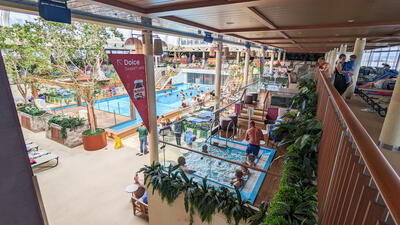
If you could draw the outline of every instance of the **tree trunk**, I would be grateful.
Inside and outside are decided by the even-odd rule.
[[[39,98],[37,89],[35,85],[33,84],[31,84],[31,90],[33,99],[38,99]]]
[[[91,133],[95,133],[96,129],[96,123],[95,118],[93,105],[90,103],[86,102],[88,115],[88,119],[89,125],[90,125]]]
[[[77,105],[80,106],[82,106],[82,102],[81,97],[79,94],[76,94],[77,101]]]

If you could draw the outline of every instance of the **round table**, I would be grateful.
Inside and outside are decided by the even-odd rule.
[[[132,193],[136,191],[137,189],[138,191],[139,185],[137,184],[132,184],[128,185],[125,189],[125,191],[128,193]]]

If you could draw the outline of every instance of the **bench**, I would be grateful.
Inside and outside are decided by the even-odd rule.
[[[148,205],[143,202],[144,201],[139,200],[133,196],[131,198],[133,210],[133,214],[136,216],[139,213],[143,215],[148,219]]]

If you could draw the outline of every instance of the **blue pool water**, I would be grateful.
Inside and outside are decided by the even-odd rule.
[[[156,112],[158,116],[168,113],[177,109],[181,107],[182,101],[181,102],[182,97],[180,94],[181,89],[186,95],[188,95],[184,97],[187,99],[188,104],[191,104],[195,95],[200,94],[201,91],[206,92],[213,90],[213,86],[207,85],[200,85],[200,90],[193,90],[191,95],[189,88],[192,85],[184,83],[180,84],[175,85],[174,84],[175,88],[168,90],[157,92],[156,97]],[[96,102],[95,107],[97,109],[126,116],[130,117],[130,99],[128,95],[123,95],[125,96],[120,96],[111,98],[103,99]],[[136,120],[131,121],[112,127],[113,130],[119,131],[137,124],[143,122],[137,110],[136,111]]]
[[[196,171],[193,175],[199,178],[207,177],[207,180],[211,183],[217,184],[217,186],[223,186],[233,190],[235,189],[230,183],[234,177],[235,170],[240,169],[240,166],[216,159],[204,156],[194,153],[190,153],[185,156],[187,167]],[[208,150],[210,154],[216,156],[241,163],[246,161],[245,152],[246,144],[235,141],[229,141],[229,143],[235,144],[235,147],[228,147],[227,149],[214,146],[209,146]],[[242,197],[249,199],[253,204],[263,181],[265,177],[265,173],[252,170],[250,170],[250,174],[244,186],[240,190]],[[276,151],[272,149],[265,148],[261,148],[259,157],[256,161],[256,166],[267,171]],[[201,151],[201,147],[197,150]],[[223,140],[222,138],[216,138]]]
[[[193,90],[191,95],[189,88],[192,87],[190,84],[184,83],[174,85],[174,88],[168,90],[160,91],[156,93],[156,112],[158,116],[168,113],[177,109],[181,107],[182,101],[181,102],[182,97],[180,94],[181,89],[187,96],[185,96],[188,104],[191,104],[195,95],[200,94],[201,90],[206,92],[213,90],[213,86],[209,85],[200,85],[200,90]],[[95,110],[96,109],[118,114],[130,117],[130,100],[129,95],[123,95],[119,96],[98,100],[94,105]],[[113,127],[111,129],[118,131],[122,130],[142,122],[142,120],[137,110],[136,111],[136,120],[129,121]],[[74,107],[78,105],[69,105],[71,106],[60,107],[52,110],[59,110],[70,107]]]

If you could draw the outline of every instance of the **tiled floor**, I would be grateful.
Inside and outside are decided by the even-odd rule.
[[[370,108],[365,101],[363,101],[359,96],[356,95],[350,100],[349,105],[353,112],[375,142],[378,143],[381,130],[384,122],[384,118],[380,116],[375,112],[369,112],[365,110]],[[385,149],[381,149],[386,158],[399,175],[400,173],[400,151],[397,152]]]
[[[136,135],[127,138],[123,140],[124,147],[118,150],[113,149],[114,142],[110,139],[107,147],[103,150],[90,152],[83,150],[82,145],[72,149],[45,138],[44,132],[36,133],[23,129],[24,137],[38,144],[41,149],[45,149],[59,156],[59,165],[54,168],[38,170],[33,170],[37,176],[48,219],[50,225],[70,225],[74,224],[87,225],[143,225],[148,224],[144,218],[138,217],[133,215],[130,199],[130,194],[125,192],[125,187],[133,182],[133,178],[136,171],[140,169],[144,164],[149,162],[148,155],[144,156],[136,156],[139,147],[138,138]]]

